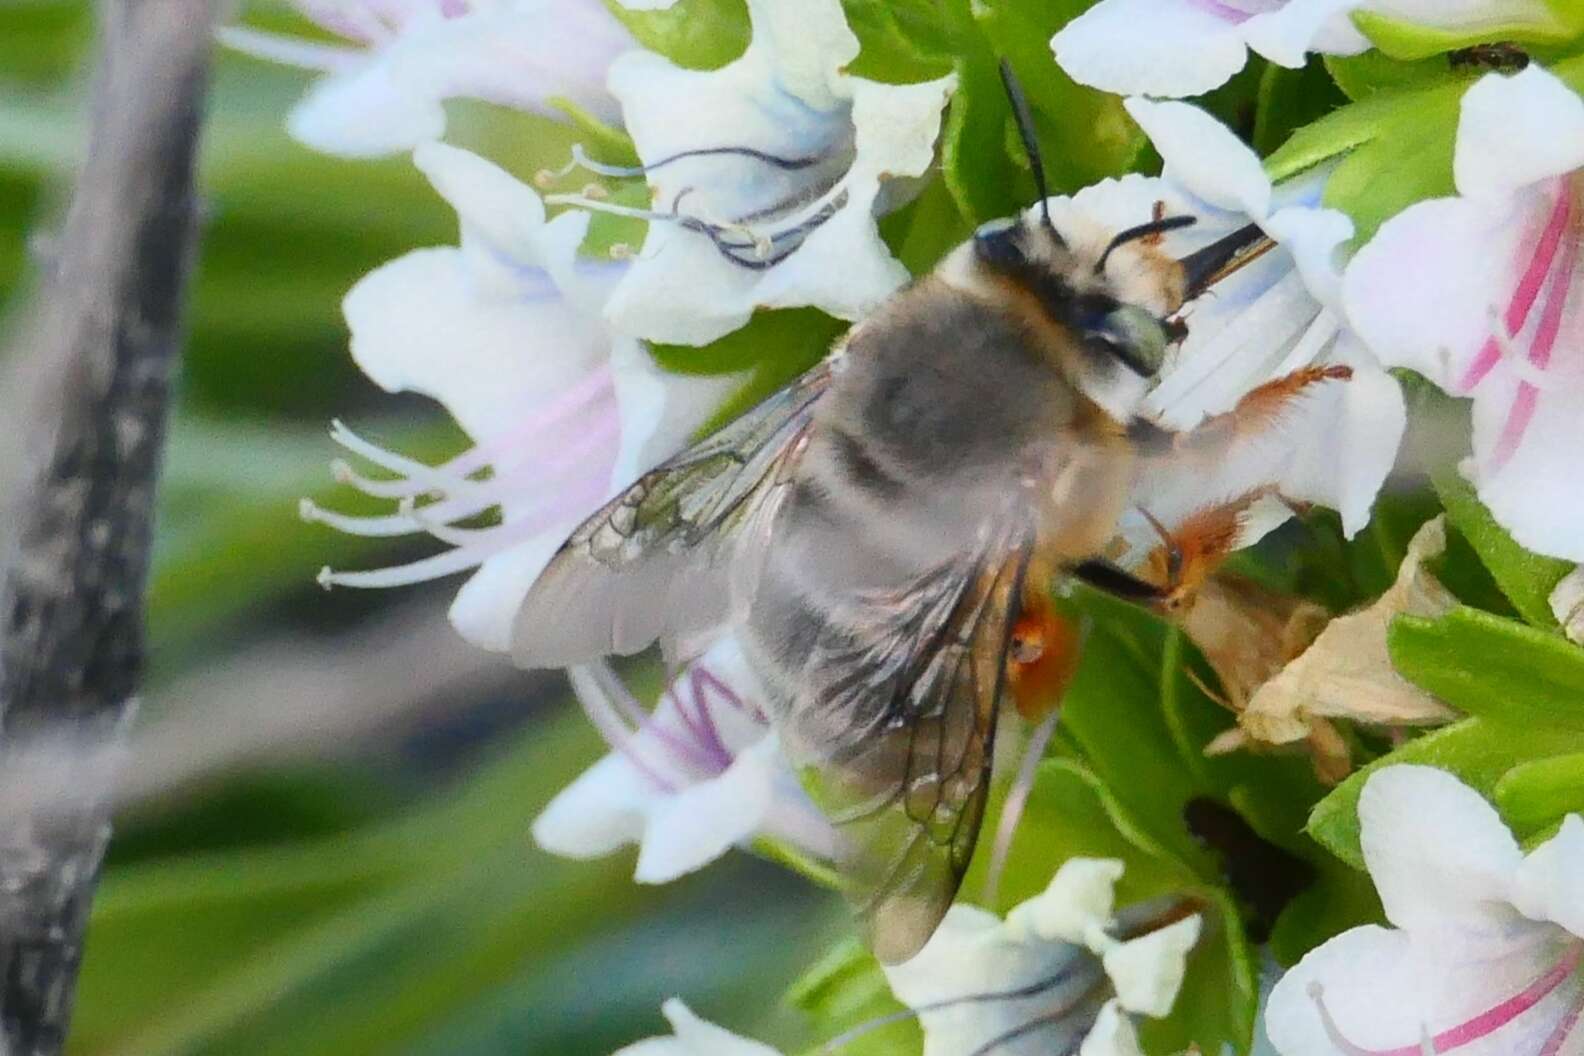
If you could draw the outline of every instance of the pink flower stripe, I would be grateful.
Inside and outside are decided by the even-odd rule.
[[[1568,183],[1565,179],[1559,182],[1556,200],[1544,229],[1534,246],[1530,259],[1515,289],[1502,319],[1508,334],[1516,335],[1521,331],[1552,267],[1571,213]],[[1465,373],[1459,387],[1466,393],[1479,384],[1501,358],[1501,344],[1494,336],[1487,339]]]
[[[1348,1056],[1421,1056],[1425,1053],[1447,1053],[1491,1035],[1537,1005],[1574,974],[1584,956],[1584,942],[1574,942],[1555,965],[1518,994],[1475,1016],[1428,1039],[1428,1050],[1422,1042],[1388,1049],[1373,1049],[1355,1045],[1338,1028],[1325,1005],[1318,984],[1312,985],[1311,994],[1316,1003],[1327,1035],[1340,1052]],[[1576,999],[1539,1056],[1554,1056],[1568,1036],[1583,1010]]]

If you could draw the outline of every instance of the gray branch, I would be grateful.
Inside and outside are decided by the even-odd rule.
[[[44,382],[28,410],[32,421],[7,423],[6,429],[26,429],[29,464],[24,490],[12,502],[11,546],[0,606],[0,761],[32,742],[103,744],[118,737],[131,716],[143,658],[142,604],[148,567],[153,503],[194,229],[194,159],[215,11],[209,0],[105,0],[87,153],[36,315],[21,353],[38,363]],[[59,1053],[63,1047],[91,897],[110,828],[104,802],[106,753],[82,753],[79,799],[33,815],[0,817],[0,1051],[9,1056]]]

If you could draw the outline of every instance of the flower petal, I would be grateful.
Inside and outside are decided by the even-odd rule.
[[[1490,72],[1466,92],[1462,100],[1454,160],[1455,182],[1460,194],[1477,197],[1504,196],[1523,186],[1552,178],[1584,166],[1584,99],[1537,63],[1511,76]]]
[[[1273,188],[1257,156],[1213,116],[1195,106],[1177,102],[1157,102],[1133,97],[1123,104],[1165,160],[1164,178],[1216,208],[1241,213],[1258,222],[1267,216]]]
[[[1117,999],[1124,1010],[1158,1018],[1168,1015],[1179,991],[1186,971],[1186,957],[1198,940],[1201,930],[1201,919],[1195,915],[1132,940],[1115,945],[1103,954],[1103,965],[1117,992]]]
[[[1516,1053],[1540,1053],[1577,991],[1556,974],[1566,947],[1557,928],[1517,920],[1519,927],[1473,940],[1468,936],[1427,938],[1372,926],[1352,929],[1311,951],[1274,986],[1266,1013],[1266,1032],[1282,1056],[1327,1056],[1356,1051],[1418,1052],[1418,1048],[1469,1056],[1511,1056]],[[1430,1038],[1440,1039],[1437,1049],[1426,1044]]]
[[[1420,1030],[1415,1020],[1424,1005],[1423,980],[1412,972],[1414,963],[1407,934],[1375,926],[1356,927],[1310,951],[1275,983],[1265,1010],[1266,1034],[1281,1056],[1336,1056],[1340,1048],[1329,1035],[1320,1012],[1319,997],[1338,1028],[1353,1045],[1388,1048],[1415,1043]]]
[[[674,1036],[650,1038],[625,1047],[613,1056],[781,1056],[775,1049],[754,1040],[742,1037],[698,1017],[679,998],[670,998],[662,1006],[662,1012],[673,1028]]]
[[[1571,813],[1564,820],[1557,834],[1531,852],[1519,868],[1516,879],[1514,900],[1520,911],[1531,918],[1554,921],[1579,938],[1584,938],[1584,818]]]
[[[639,475],[679,451],[694,439],[698,430],[747,379],[743,374],[711,375],[687,375],[662,369],[645,346],[632,339],[618,339],[612,348],[611,357],[621,424],[621,444],[612,473],[612,488],[621,488],[635,480]]]
[[[1121,1012],[1118,1001],[1112,1000],[1103,1005],[1094,1025],[1084,1039],[1077,1056],[1143,1056],[1132,1022]]]
[[[678,1039],[685,1047],[685,1051],[693,1056],[780,1056],[774,1049],[759,1042],[736,1035],[697,1016],[680,999],[671,998],[662,1005],[662,1011],[672,1026]]]
[[[1518,286],[1525,245],[1534,240],[1548,210],[1544,197],[1524,195],[1504,203],[1448,198],[1419,202],[1387,221],[1347,265],[1342,284],[1344,306],[1351,325],[1383,364],[1414,369],[1450,393],[1464,395],[1463,380],[1495,327],[1494,315]]]
[[[461,251],[452,249],[416,250],[373,271],[354,285],[342,304],[352,334],[351,353],[361,369],[386,391],[414,391],[438,399],[476,440],[488,439],[521,424],[523,411],[573,383],[604,360],[605,338],[585,319],[564,306],[545,277],[540,296],[517,299],[481,298],[467,275]]]
[[[666,883],[706,865],[759,831],[768,813],[780,764],[779,745],[775,738],[768,736],[739,755],[721,776],[702,781],[653,802],[634,877],[639,883]]]
[[[1103,0],[1063,27],[1050,41],[1057,62],[1068,75],[1080,83],[1119,94],[1141,94],[1176,97],[1201,94],[1223,83],[1244,66],[1248,53],[1237,24],[1200,5],[1179,0]]]
[[[1584,443],[1584,421],[1578,413],[1578,401],[1584,390],[1578,378],[1567,378],[1560,369],[1554,373],[1556,388],[1540,390],[1521,442],[1502,466],[1491,469],[1492,452],[1498,448],[1521,384],[1513,378],[1494,376],[1486,380],[1477,392],[1473,415],[1473,444],[1476,456],[1472,477],[1480,497],[1495,517],[1521,545],[1533,552],[1584,562],[1584,491],[1569,485],[1577,478],[1579,450]]]
[[[1008,931],[1012,934],[1038,938],[1048,942],[1062,941],[1095,947],[1112,919],[1115,884],[1124,872],[1124,863],[1114,859],[1071,858],[1062,864],[1044,892],[1012,909],[1007,916]]]
[[[1333,55],[1353,55],[1367,50],[1370,44],[1347,17],[1347,13],[1361,4],[1364,0],[1288,0],[1277,9],[1253,15],[1242,27],[1243,36],[1250,48],[1271,61],[1290,68],[1300,68],[1305,64],[1308,53],[1317,51]]]
[[[551,114],[550,97],[565,97],[607,121],[617,117],[613,101],[604,88],[604,75],[613,57],[633,44],[629,33],[597,2],[520,1],[491,5],[449,18],[438,6],[416,5],[405,14],[393,38],[373,41],[361,66],[324,77],[309,92],[287,121],[290,132],[309,147],[339,156],[368,157],[405,150],[444,134],[443,100],[466,97]]]
[[[464,244],[475,238],[485,242],[492,253],[506,257],[516,266],[544,266],[548,263],[541,254],[540,241],[545,222],[545,209],[538,195],[500,167],[468,151],[437,142],[420,144],[413,152],[413,163],[458,214]]]
[[[532,823],[532,835],[540,847],[553,854],[579,859],[602,857],[641,839],[644,831],[647,806],[656,794],[654,786],[621,754],[613,753],[601,759],[555,796]]]
[[[329,155],[354,158],[375,157],[411,149],[415,144],[443,136],[447,115],[436,98],[411,92],[396,81],[390,67],[376,63],[348,73],[326,76],[312,85],[287,117],[288,134],[309,148]]]
[[[821,201],[836,211],[799,237],[787,255],[766,267],[728,258],[709,236],[667,220],[652,221],[642,251],[611,299],[606,315],[619,330],[652,340],[695,345],[707,343],[743,325],[756,308],[813,305],[841,318],[861,318],[909,279],[881,239],[874,218],[886,181],[923,174],[932,164],[942,108],[956,81],[951,77],[916,85],[885,85],[839,74],[831,55],[847,53],[839,6],[822,2],[811,10],[827,50],[818,61],[787,20],[793,7],[782,0],[765,0],[755,6],[755,42],[741,59],[716,72],[685,71],[648,52],[626,56],[614,65],[611,80],[642,158],[652,162],[727,144],[746,147],[796,164],[739,155],[703,154],[671,162],[650,174],[650,188],[661,208],[716,225],[740,241],[776,228],[796,229],[795,214],[816,212]],[[694,116],[702,105],[712,107],[711,139],[704,141]],[[786,217],[753,229],[742,219],[769,213]],[[784,251],[765,241],[764,256]]]
[[[1064,942],[1027,941],[993,914],[980,908],[959,903],[951,907],[934,936],[917,955],[902,964],[882,966],[897,998],[919,1011],[925,1037],[924,1056],[965,1056],[995,1042],[994,1052],[1008,1056],[1039,1056],[1068,1047],[1078,1036],[1075,1031],[1094,1010],[1082,998],[1099,982],[1100,968],[1085,947]],[[995,1000],[972,1000],[984,994],[1008,995]],[[1010,996],[1026,988],[1032,992],[1022,996]]]
[[[530,588],[564,541],[581,520],[582,513],[573,513],[532,537],[516,543],[507,550],[487,559],[459,590],[448,611],[450,621],[464,640],[479,648],[494,652],[507,653],[511,651],[511,634],[515,618]],[[574,485],[577,495],[561,496],[573,510],[593,510],[603,492],[603,487],[595,477]],[[597,462],[604,456],[594,451],[590,457]]]
[[[1431,934],[1451,926],[1470,932],[1510,927],[1512,913],[1504,909],[1521,856],[1516,841],[1488,802],[1446,771],[1419,765],[1393,765],[1377,771],[1366,782],[1358,803],[1363,854],[1389,920],[1408,931]]]

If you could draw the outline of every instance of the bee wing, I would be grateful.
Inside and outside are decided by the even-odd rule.
[[[868,600],[862,611],[833,612],[810,659],[804,688],[783,721],[794,755],[813,755],[818,768],[809,789],[840,834],[838,862],[874,952],[886,963],[911,957],[927,941],[950,906],[969,863],[985,810],[1005,663],[1030,558],[1032,534],[1020,528],[915,582],[906,592]]]
[[[829,386],[832,360],[827,359],[723,429],[651,470],[589,517],[558,550],[536,581],[513,621],[513,657],[518,666],[538,668],[568,666],[608,655],[635,653],[660,638],[670,646],[701,634],[726,619],[733,599],[732,565],[745,526],[766,523],[797,454],[815,404]]]

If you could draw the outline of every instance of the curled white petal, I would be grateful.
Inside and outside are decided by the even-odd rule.
[[[1472,197],[1509,195],[1519,188],[1567,173],[1584,165],[1584,99],[1543,67],[1534,63],[1515,75],[1487,74],[1463,95],[1454,156],[1454,175],[1459,194]]]

